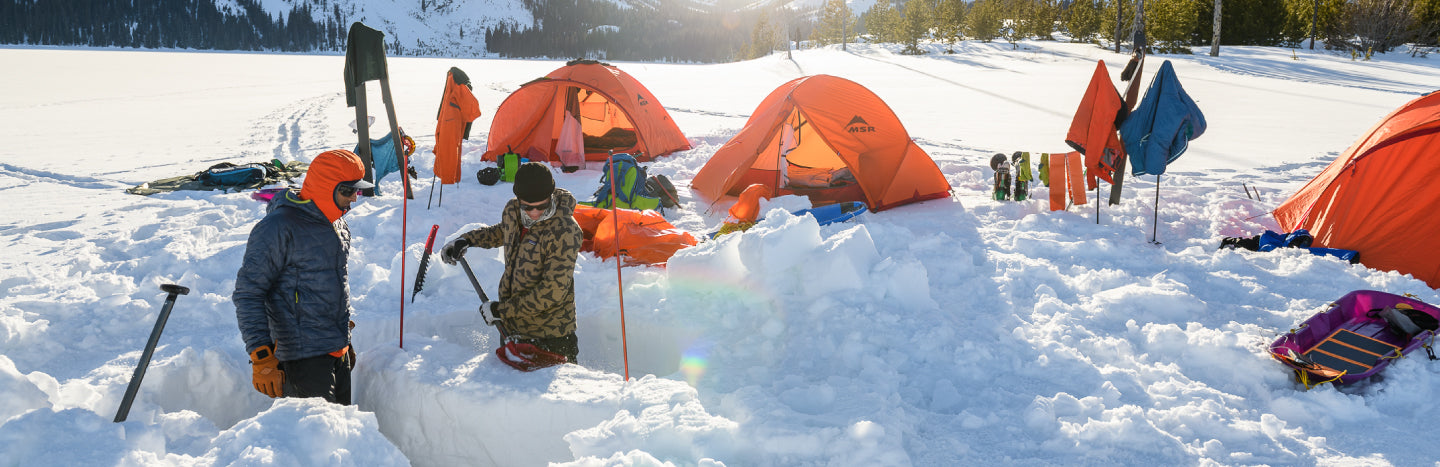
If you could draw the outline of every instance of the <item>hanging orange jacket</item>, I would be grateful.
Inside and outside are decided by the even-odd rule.
[[[1096,177],[1113,184],[1112,174],[1126,155],[1125,149],[1117,133],[1116,122],[1117,116],[1125,104],[1111,82],[1103,60],[1098,62],[1089,84],[1066,136],[1066,142],[1073,148],[1084,155],[1084,166],[1089,179],[1089,187],[1094,189]]]
[[[435,132],[435,145],[433,151],[436,156],[433,171],[443,184],[454,184],[459,182],[461,178],[460,150],[462,139],[468,139],[471,123],[481,115],[478,102],[471,92],[472,88],[468,77],[463,71],[452,67],[447,74],[446,85],[437,116],[437,126]]]

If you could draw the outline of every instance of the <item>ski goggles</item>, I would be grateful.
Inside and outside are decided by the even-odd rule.
[[[536,205],[528,204],[523,201],[519,202],[520,208],[524,211],[536,211],[543,212],[548,211],[553,203],[553,199],[548,199],[544,202]]]
[[[373,187],[374,185],[363,180],[354,180],[352,181],[344,181],[339,183],[336,188],[336,193],[344,197],[353,197],[358,190]]]

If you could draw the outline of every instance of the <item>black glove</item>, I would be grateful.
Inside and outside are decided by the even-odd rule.
[[[446,265],[454,265],[458,262],[459,258],[463,256],[465,251],[471,245],[465,238],[457,238],[446,245],[442,248],[441,259]]]
[[[408,168],[407,172],[410,178],[413,179],[418,179],[418,173],[415,168],[412,166]]]

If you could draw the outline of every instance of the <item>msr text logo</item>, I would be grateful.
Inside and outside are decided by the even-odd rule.
[[[876,131],[875,127],[871,126],[864,119],[857,115],[850,120],[851,121],[847,124],[846,131],[850,133],[867,133]]]

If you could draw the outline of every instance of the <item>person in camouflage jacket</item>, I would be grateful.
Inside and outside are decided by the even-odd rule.
[[[584,234],[573,216],[577,202],[569,191],[556,188],[550,169],[539,162],[529,162],[519,166],[514,183],[515,199],[510,200],[503,209],[501,223],[465,232],[442,249],[441,259],[447,264],[455,264],[468,247],[494,248],[503,246],[505,269],[500,283],[498,301],[484,302],[481,306],[492,316],[501,319],[507,333],[521,342],[534,344],[542,349],[565,356],[568,362],[577,363],[576,312],[574,286],[574,273]]]

